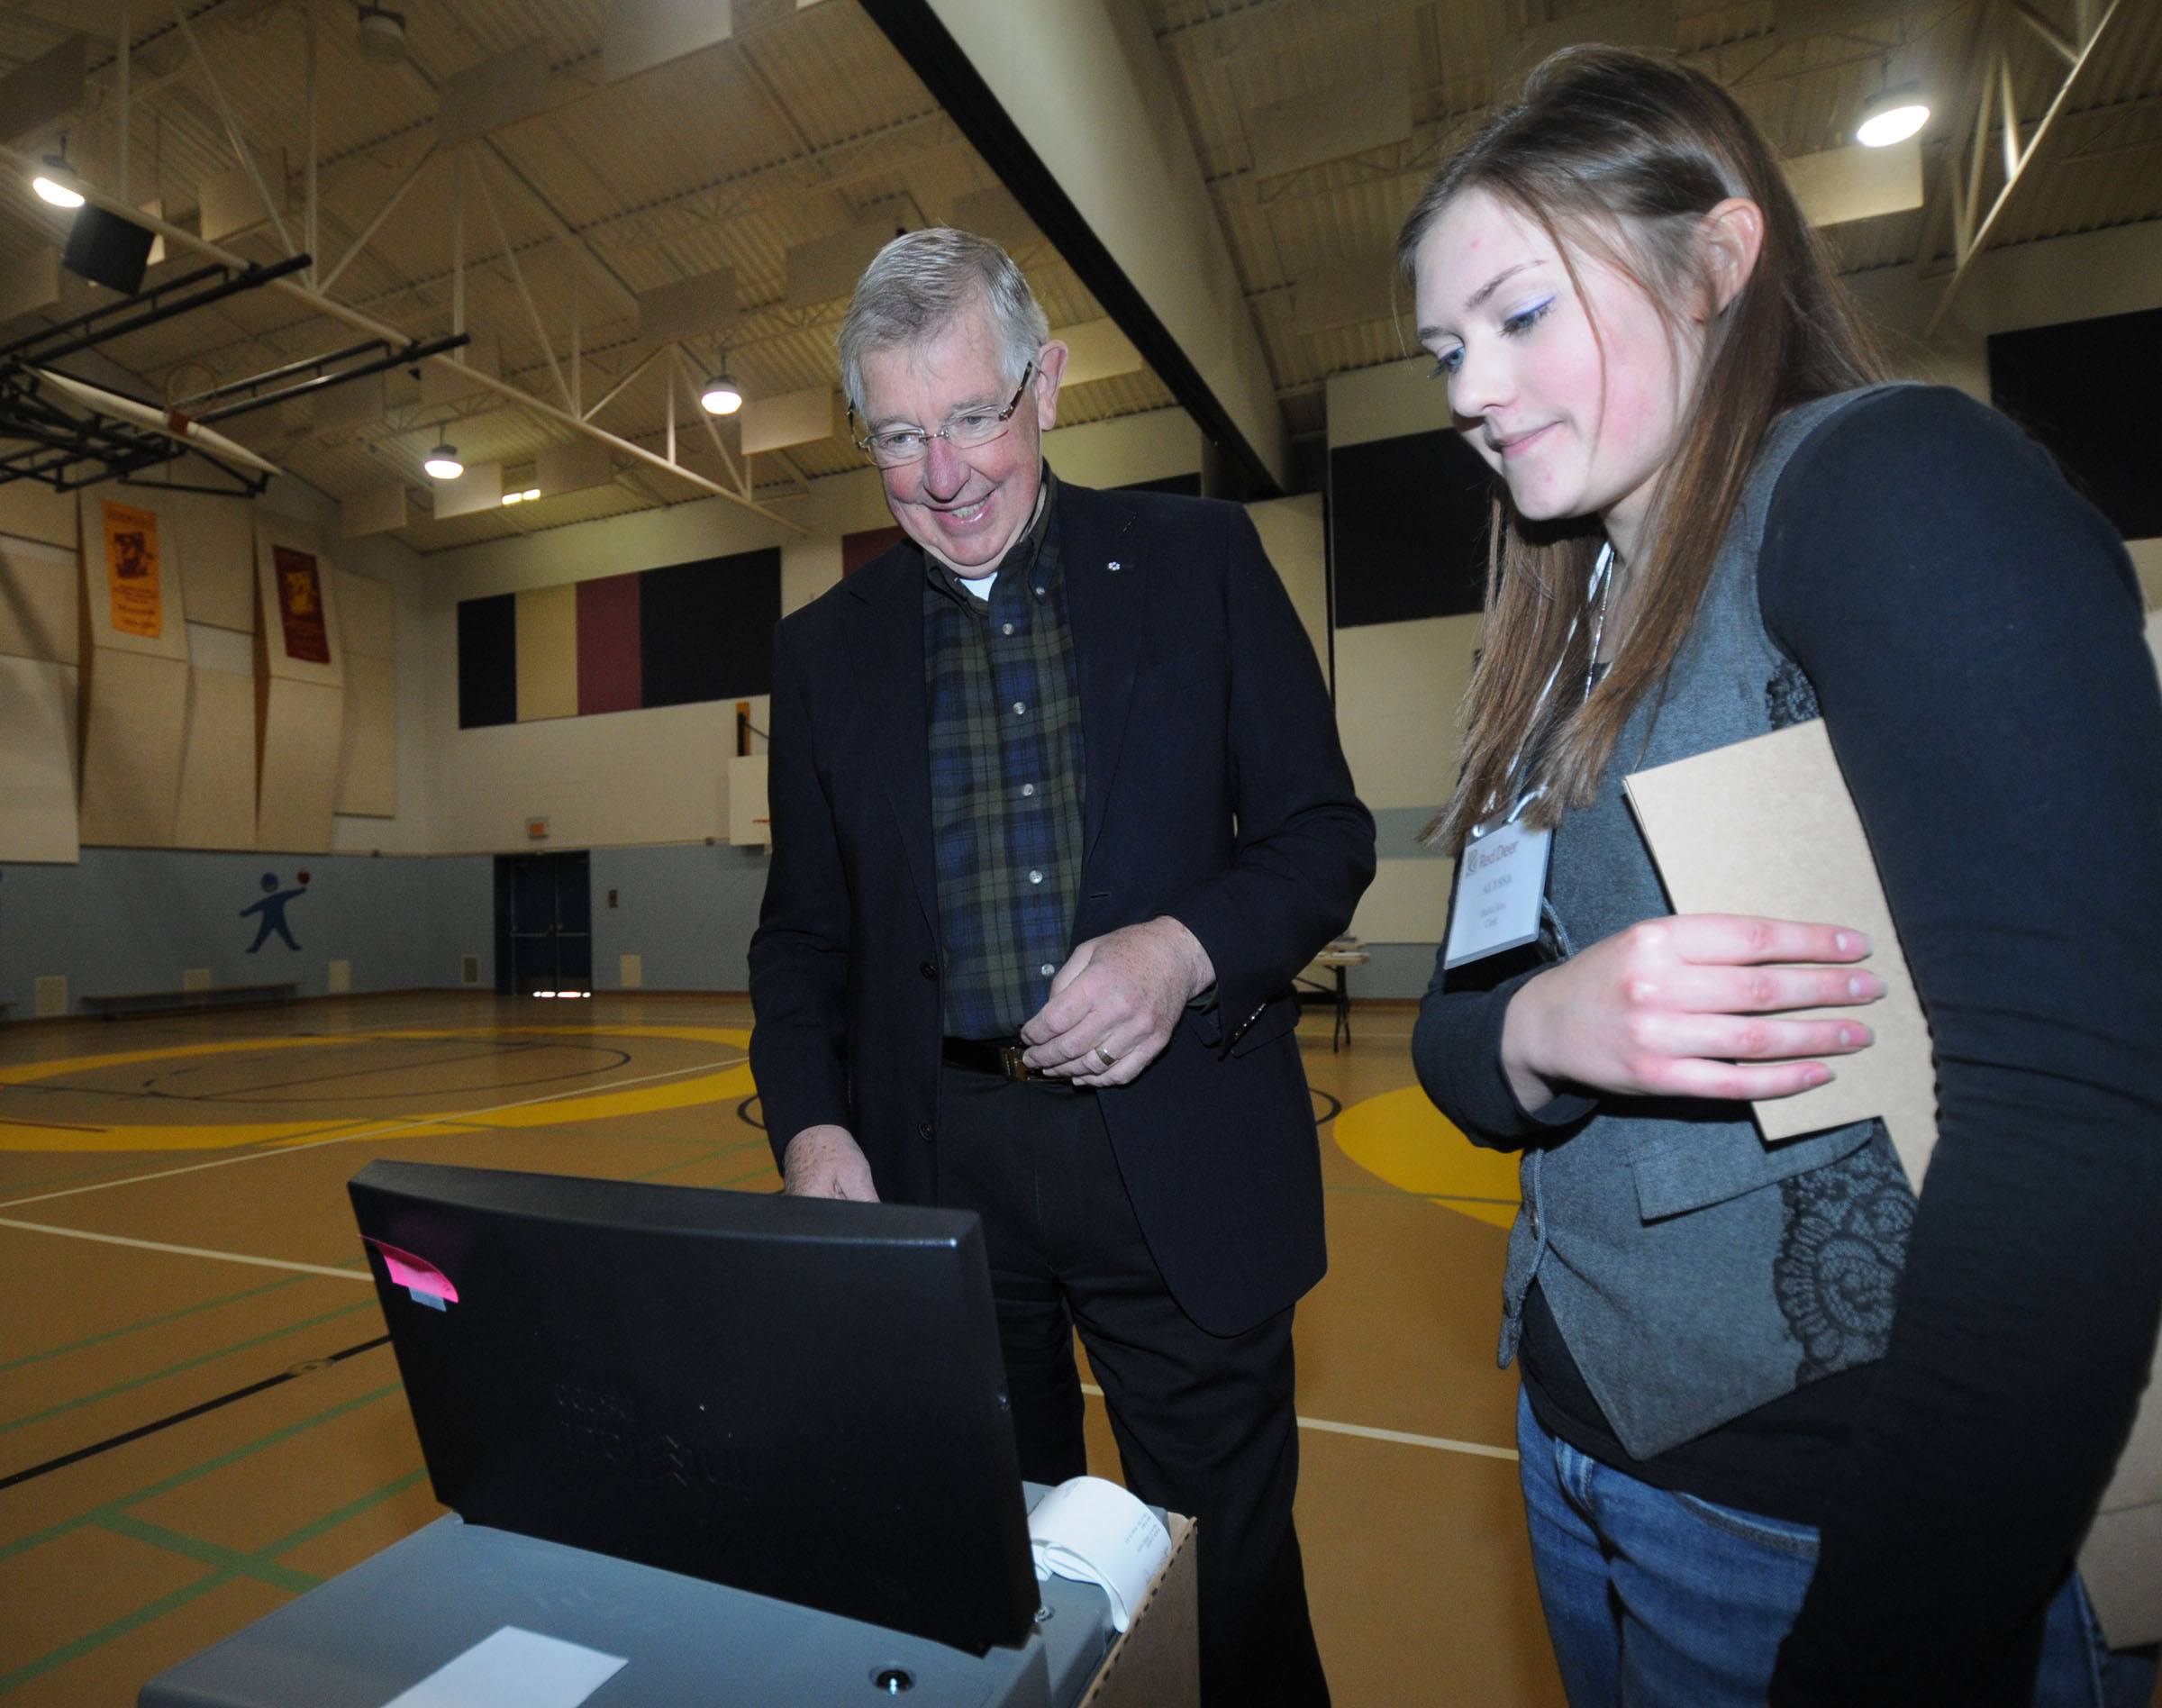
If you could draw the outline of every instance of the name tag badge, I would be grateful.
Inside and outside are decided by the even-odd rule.
[[[1444,959],[1447,969],[1534,941],[1538,936],[1552,831],[1507,822],[1466,845],[1459,857],[1458,874]]]

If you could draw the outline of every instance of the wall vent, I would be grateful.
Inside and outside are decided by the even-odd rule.
[[[186,968],[182,972],[181,988],[184,993],[196,993],[206,992],[212,989],[212,971],[208,968]]]
[[[480,981],[480,962],[477,955],[467,954],[460,956],[460,984],[468,987],[479,986]]]
[[[351,991],[351,974],[350,959],[333,959],[328,962],[327,977],[327,993],[333,995],[347,995]]]
[[[41,976],[34,980],[34,1016],[38,1018],[52,1018],[67,1015],[69,1005],[68,977],[64,975]]]
[[[642,955],[627,953],[620,956],[619,984],[621,988],[628,990],[640,988],[642,985]]]

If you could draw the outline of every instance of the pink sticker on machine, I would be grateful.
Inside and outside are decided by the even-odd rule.
[[[458,1303],[459,1295],[455,1286],[442,1271],[417,1256],[380,1240],[364,1236],[367,1243],[374,1247],[383,1255],[390,1276],[394,1283],[404,1286],[416,1296],[450,1303]]]

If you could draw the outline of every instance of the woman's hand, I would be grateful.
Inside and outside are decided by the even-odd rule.
[[[1742,1101],[1785,1097],[1828,1081],[1832,1071],[1816,1058],[1852,1053],[1872,1042],[1871,1030],[1852,1019],[1774,1019],[1786,1011],[1850,1005],[1877,1000],[1885,989],[1876,974],[1851,965],[1871,952],[1863,933],[1845,928],[1738,915],[1694,914],[1649,920],[1617,933],[1526,982],[1510,1002],[1502,1035],[1503,1065],[1520,1104],[1536,1111],[1569,1086],[1612,1093]]]

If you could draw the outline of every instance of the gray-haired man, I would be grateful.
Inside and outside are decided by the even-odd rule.
[[[1313,652],[1245,513],[1233,505],[1061,486],[1040,460],[1067,358],[1011,259],[980,237],[928,230],[888,244],[859,282],[840,336],[844,385],[904,541],[781,625],[769,762],[774,860],[751,958],[754,1068],[789,1191],[967,1206],[983,1216],[1023,1475],[1055,1483],[1086,1468],[1072,1334],[1079,1329],[1134,1491],[1200,1519],[1202,1683],[1210,1703],[1325,1703],[1291,1512],[1296,1473],[1291,1308],[1324,1267],[1317,1141],[1297,1044],[1291,976],[1347,922],[1373,870],[1373,823],[1352,793]]]

